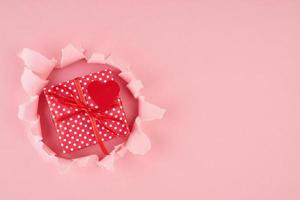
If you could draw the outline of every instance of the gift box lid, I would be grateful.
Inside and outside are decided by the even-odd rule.
[[[117,136],[126,137],[129,133],[129,129],[125,112],[123,108],[122,102],[118,94],[118,87],[111,69],[105,69],[95,73],[93,73],[44,88],[44,94],[45,94],[54,124],[59,135],[59,140],[64,153],[68,153],[92,145],[99,144],[103,150],[104,141],[110,140]]]

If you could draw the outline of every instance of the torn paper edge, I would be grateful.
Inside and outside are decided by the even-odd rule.
[[[48,80],[45,80],[40,77],[36,74],[33,73],[32,70],[28,69],[29,68],[24,67],[24,70],[21,76],[21,82],[22,86],[26,93],[30,96],[35,95],[39,95],[44,87],[48,84]]]
[[[148,137],[143,131],[141,127],[141,121],[140,117],[137,117],[134,123],[133,128],[130,134],[130,136],[126,142],[126,149],[133,154],[139,155],[143,155],[147,153],[151,148],[151,143],[149,138]]]
[[[124,157],[127,152],[138,155],[143,155],[150,150],[151,146],[150,140],[141,127],[141,123],[144,121],[148,121],[162,118],[166,110],[146,101],[144,96],[141,96],[141,90],[143,87],[142,81],[137,79],[127,63],[120,60],[111,55],[106,57],[104,54],[94,53],[87,61],[87,63],[108,64],[115,67],[121,71],[119,75],[127,84],[127,88],[130,90],[134,97],[138,99],[138,103],[139,113],[135,120],[133,128],[126,142],[115,146],[111,153],[98,161],[98,155],[90,155],[74,159],[66,159],[56,156],[54,152],[42,141],[42,132],[40,126],[40,119],[37,113],[39,94],[41,93],[42,89],[48,82],[45,78],[49,75],[54,68],[53,67],[54,59],[48,60],[42,60],[48,58],[36,52],[32,52],[36,55],[43,61],[39,62],[34,62],[27,58],[25,52],[20,57],[28,63],[34,63],[34,67],[28,67],[29,64],[25,64],[24,71],[26,71],[25,75],[22,75],[21,81],[25,92],[29,95],[29,99],[24,103],[19,106],[18,118],[30,124],[30,129],[28,133],[28,138],[44,160],[53,162],[58,168],[61,173],[67,172],[75,163],[78,167],[97,166],[109,170],[113,170],[116,160]],[[56,66],[58,69],[64,67],[85,58],[84,49],[78,48],[71,44],[62,49],[62,56],[60,62],[60,66]],[[43,71],[40,69],[46,66],[52,69],[48,75],[47,70]],[[34,83],[39,86],[33,89],[30,86],[35,86]],[[26,49],[27,53],[33,50]],[[28,79],[27,77],[33,77],[32,79]]]
[[[87,59],[87,63],[94,64],[106,64],[106,59],[109,57],[105,55],[100,53],[94,53]]]
[[[69,44],[61,50],[61,53],[60,66],[57,66],[57,68],[62,68],[72,64],[76,62],[86,58],[85,53],[84,55],[85,50],[83,48],[74,46],[75,45]]]
[[[19,54],[19,56],[23,62],[26,68],[30,69],[31,70],[36,74],[38,74],[41,78],[42,79],[46,80],[52,71],[55,66],[57,62],[56,59],[52,58],[50,59],[35,51],[27,48],[23,48]]]

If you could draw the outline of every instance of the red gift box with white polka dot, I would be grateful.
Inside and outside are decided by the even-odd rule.
[[[119,136],[125,137],[129,134],[129,130],[127,121],[121,100],[118,94],[118,86],[110,69],[105,69],[105,70],[74,79],[44,88],[44,93],[46,97],[52,118],[59,136],[60,144],[64,153],[72,152],[89,146],[98,144],[101,147],[102,151],[106,151],[104,142]]]

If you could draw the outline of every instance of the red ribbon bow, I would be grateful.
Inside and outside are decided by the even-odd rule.
[[[112,117],[104,114],[100,109],[96,109],[92,108],[86,103],[80,83],[78,79],[74,79],[76,88],[78,92],[79,98],[80,99],[77,99],[73,92],[74,91],[68,89],[72,95],[73,93],[72,98],[61,95],[53,92],[49,92],[50,95],[54,97],[62,104],[75,108],[75,112],[68,114],[65,115],[58,118],[55,118],[55,122],[59,122],[71,117],[74,115],[82,113],[87,113],[89,118],[90,119],[93,131],[100,148],[104,154],[108,155],[109,154],[104,144],[99,136],[99,130],[98,130],[96,122],[100,123],[104,128],[110,131],[116,135],[117,133],[112,129],[105,125],[104,120],[106,119],[110,119],[110,120],[122,122],[121,120]],[[112,105],[114,106],[117,105],[115,100]]]

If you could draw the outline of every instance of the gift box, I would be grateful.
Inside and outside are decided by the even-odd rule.
[[[72,152],[93,145],[98,145],[105,154],[109,153],[105,146],[105,141],[111,140],[115,137],[127,137],[129,130],[128,124],[119,94],[120,89],[114,78],[112,71],[109,69],[105,69],[99,72],[80,77],[64,82],[44,88],[44,92],[56,130],[59,136],[59,140],[64,154]]]

